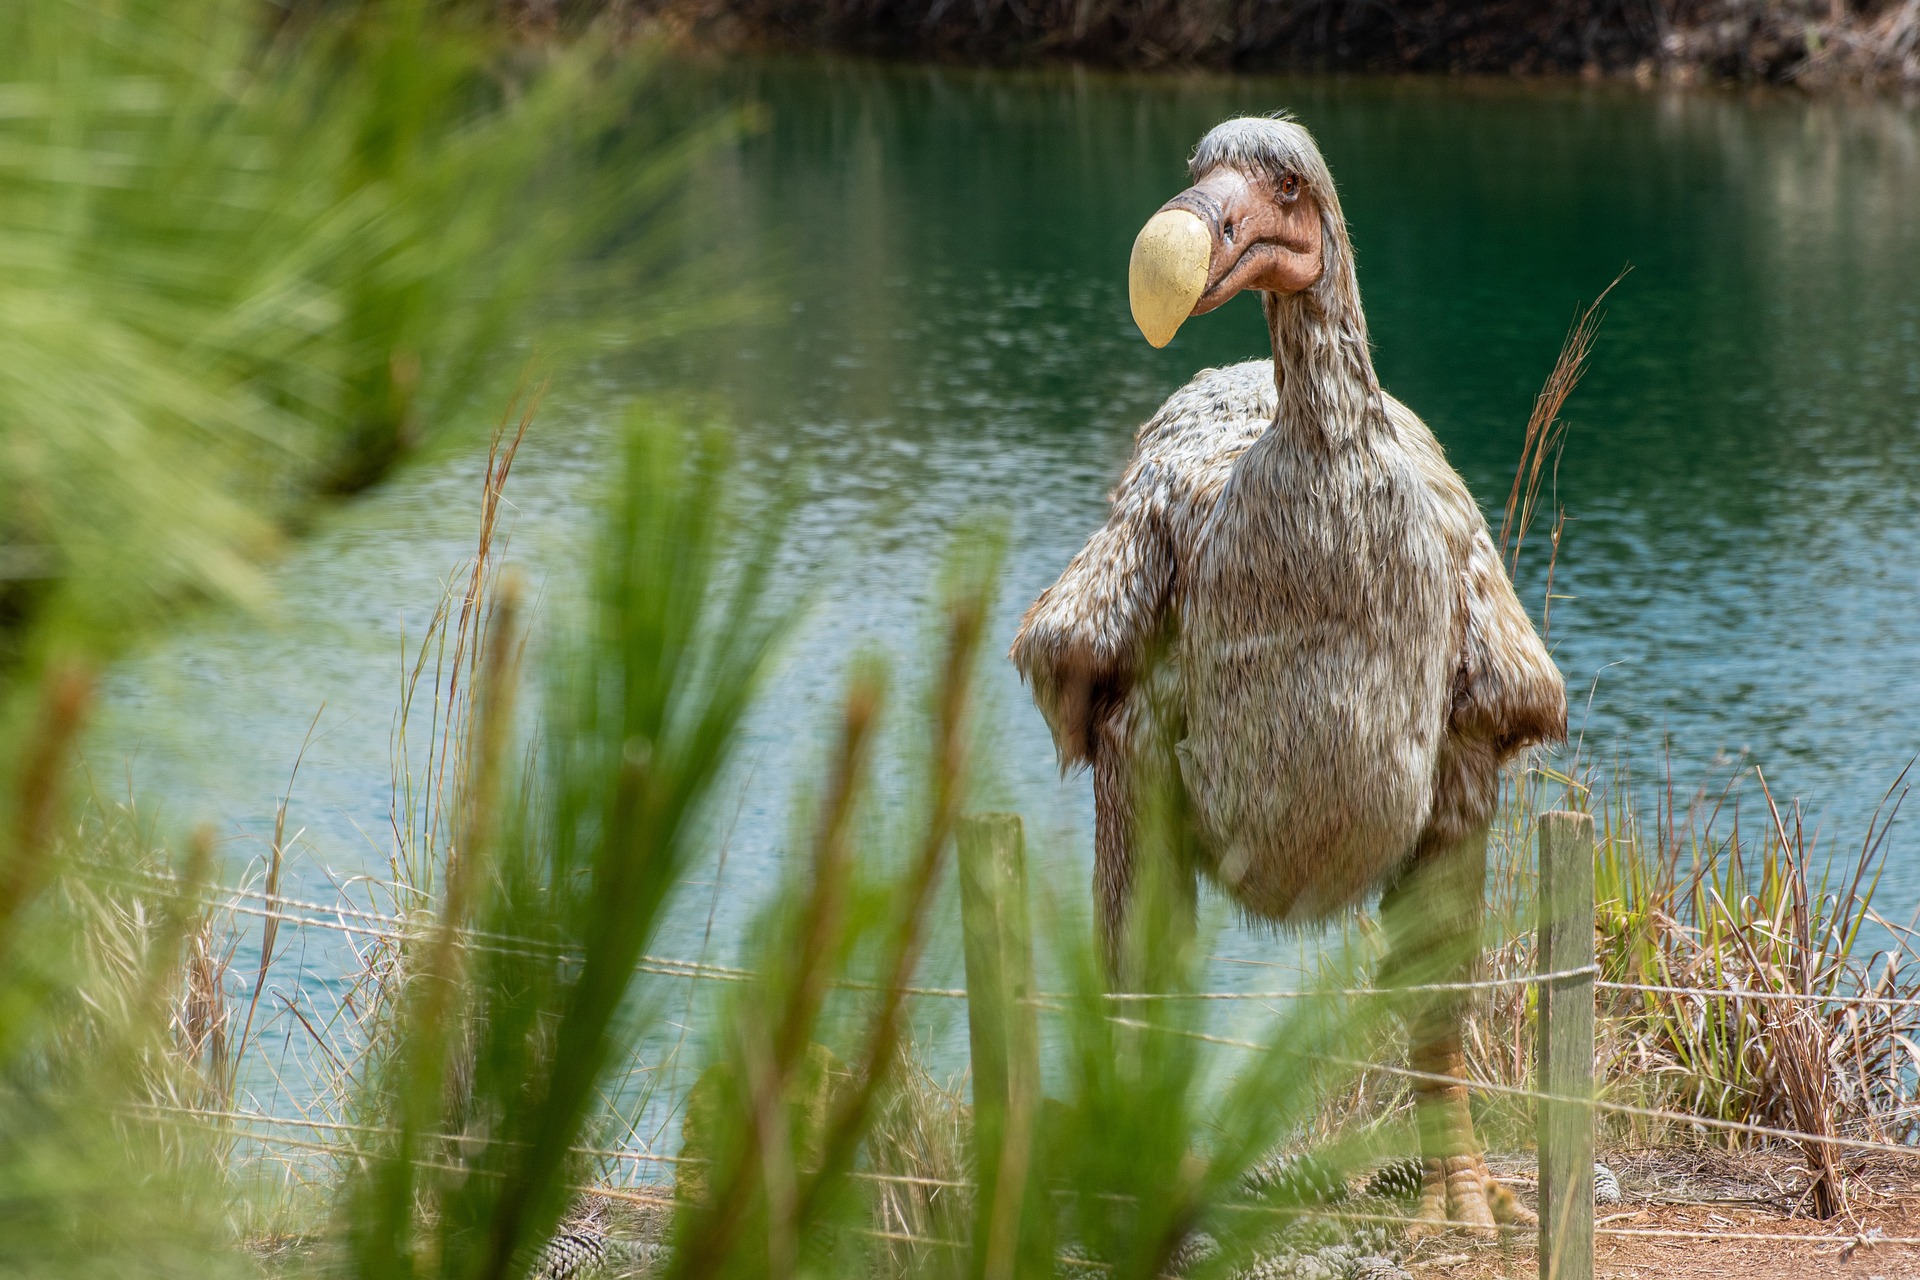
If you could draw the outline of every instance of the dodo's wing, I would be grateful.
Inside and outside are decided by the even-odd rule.
[[[1155,646],[1169,635],[1172,586],[1180,563],[1217,498],[1234,461],[1271,422],[1276,406],[1271,361],[1257,361],[1203,372],[1173,395],[1140,430],[1132,459],[1112,494],[1109,518],[1027,612],[1009,653],[1050,727],[1063,767],[1092,763],[1096,727],[1125,698]]]
[[[1478,519],[1463,573],[1466,608],[1464,680],[1457,691],[1451,720],[1455,731],[1490,744],[1500,759],[1528,745],[1565,738],[1567,715],[1564,681],[1518,599],[1483,519]]]
[[[1431,433],[1411,411],[1389,397],[1389,419],[1404,444],[1409,447],[1445,512],[1459,556],[1464,633],[1461,666],[1456,682],[1449,724],[1450,733],[1488,749],[1500,760],[1525,746],[1566,736],[1566,699],[1563,679],[1516,594],[1480,509]]]

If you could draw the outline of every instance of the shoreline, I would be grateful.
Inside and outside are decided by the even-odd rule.
[[[900,63],[993,69],[1068,68],[1120,73],[1261,75],[1330,74],[1605,82],[1652,88],[1784,88],[1814,97],[1865,97],[1920,102],[1920,1],[1858,0],[1707,0],[1651,5],[1658,24],[1617,16],[1576,22],[1585,4],[1559,4],[1540,14],[1427,0],[1397,9],[1329,4],[1312,7],[1338,16],[1315,27],[1296,21],[1300,6],[1278,15],[1256,6],[1216,13],[1130,0],[1045,0],[1020,6],[1009,0],[920,0],[855,6],[834,0],[789,5],[760,0],[504,0],[502,14],[525,39],[550,38],[583,23],[606,21],[628,39],[658,39],[687,52],[723,55],[817,52]]]
[[[1920,87],[1839,85],[1812,90],[1794,84],[1707,79],[1664,78],[1636,79],[1633,75],[1536,72],[1372,70],[1283,66],[1240,70],[1202,65],[1131,66],[1057,59],[991,63],[937,55],[899,56],[839,48],[747,42],[725,45],[684,32],[657,26],[635,29],[625,39],[655,42],[678,59],[711,71],[738,64],[786,69],[841,68],[878,76],[988,77],[1019,83],[1156,88],[1231,86],[1266,82],[1296,84],[1371,84],[1404,90],[1487,97],[1539,94],[1598,95],[1636,101],[1686,97],[1755,106],[1842,106],[1920,112]]]

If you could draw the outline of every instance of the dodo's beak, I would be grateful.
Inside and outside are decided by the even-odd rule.
[[[1134,242],[1129,265],[1129,295],[1133,318],[1146,340],[1155,348],[1165,348],[1192,311],[1208,286],[1215,235],[1200,217],[1186,208],[1163,208],[1146,223]]]
[[[1150,345],[1164,348],[1187,318],[1214,310],[1241,291],[1254,290],[1281,295],[1299,292],[1320,280],[1324,264],[1322,225],[1317,201],[1292,171],[1273,178],[1251,178],[1230,166],[1215,166],[1193,186],[1167,202],[1141,229],[1134,244],[1129,267],[1129,292],[1133,318]]]

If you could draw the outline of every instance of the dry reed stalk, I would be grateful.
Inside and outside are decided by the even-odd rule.
[[[219,949],[217,926],[218,911],[210,901],[190,915],[185,909],[195,893],[210,881],[213,858],[212,830],[203,825],[195,828],[189,838],[187,859],[177,895],[185,939],[179,950],[176,978],[166,986],[180,993],[172,1023],[178,1053],[195,1068],[202,1083],[201,1091],[210,1102],[228,1095],[223,1083],[232,1076],[231,1056],[233,1043],[228,1033],[234,1016],[227,999],[225,980],[232,952]]]
[[[903,1054],[899,1084],[887,1101],[868,1136],[865,1149],[870,1171],[887,1179],[875,1184],[874,1209],[880,1229],[900,1238],[882,1241],[883,1275],[920,1277],[956,1262],[948,1250],[937,1251],[915,1241],[952,1239],[964,1236],[973,1215],[968,1155],[969,1109],[958,1091],[938,1085],[912,1053]]]
[[[450,846],[440,916],[421,965],[422,986],[411,1043],[445,1048],[450,1038],[446,1028],[453,998],[461,989],[464,964],[463,940],[487,866],[502,760],[510,731],[517,672],[519,585],[511,575],[497,584],[490,626],[482,644],[476,646],[477,684],[461,825],[455,844]],[[438,1083],[440,1068],[421,1071],[424,1078]]]
[[[181,1011],[177,1027],[183,1053],[191,1060],[206,1063],[217,1079],[225,1079],[232,1009],[227,1005],[224,984],[227,958],[219,953],[214,932],[215,912],[208,907],[190,936],[183,972],[183,994]]]
[[[221,956],[216,939],[220,909],[201,895],[211,878],[214,861],[213,833],[203,824],[189,835],[185,860],[157,910],[148,913],[138,891],[132,899],[134,927],[145,947],[142,985],[128,1012],[135,1041],[133,1095],[155,1103],[214,1109],[227,1106],[237,1047],[228,1034],[232,1019],[223,984],[232,947]],[[230,1163],[236,1139],[232,1132],[218,1132],[199,1145],[164,1139],[160,1147],[176,1165]]]
[[[260,955],[252,992],[240,1033],[230,1060],[231,1071],[224,1083],[223,1091],[230,1102],[232,1098],[240,1066],[246,1054],[256,1013],[272,963],[280,920],[270,914],[263,923]],[[299,770],[325,707],[323,702],[311,722],[290,773],[288,784],[276,808],[274,830],[269,851],[265,891],[271,904],[277,901],[288,843],[285,828],[290,798]]]
[[[1769,1010],[1767,1035],[1773,1049],[1777,1082],[1784,1096],[1789,1117],[1788,1127],[1806,1136],[1798,1141],[1812,1178],[1807,1194],[1815,1217],[1826,1220],[1847,1209],[1845,1177],[1836,1147],[1824,1140],[1834,1136],[1835,1101],[1828,1061],[1828,1038],[1822,1025],[1809,1009],[1788,1005]]]
[[[469,776],[451,756],[457,743],[466,746],[466,735],[453,732],[453,722],[460,697],[464,672],[470,689],[478,674],[483,639],[491,614],[488,587],[492,572],[495,534],[511,468],[547,387],[544,381],[521,403],[521,392],[517,391],[490,440],[483,483],[482,509],[476,551],[469,567],[467,583],[454,629],[454,650],[446,687],[447,728],[440,735],[440,755],[430,803],[433,807],[428,831],[442,830],[448,817],[447,775],[451,766],[456,780]],[[465,795],[454,796],[451,812],[465,812]],[[522,410],[511,436],[506,431],[516,406]],[[470,709],[465,716],[470,731],[473,718]],[[449,849],[447,856],[450,865],[457,852]]]
[[[405,991],[421,967],[421,951],[439,924],[430,917],[437,884],[443,894],[453,852],[461,841],[452,824],[474,819],[465,802],[477,732],[473,691],[481,682],[484,629],[497,621],[494,600],[504,539],[499,523],[511,469],[545,389],[543,382],[524,404],[518,391],[491,436],[482,482],[481,506],[474,555],[450,579],[404,672],[392,738],[394,763],[389,821],[395,839],[388,880],[374,887],[390,899],[391,914],[420,922],[421,928],[355,942],[356,968],[338,1005],[347,1029],[342,1045],[305,1023],[330,1060],[340,1065],[336,1079],[323,1089],[333,1110],[344,1104],[361,1064],[377,1045],[396,1034]],[[406,730],[430,659],[434,658],[425,793],[416,800]],[[509,653],[495,655],[516,665],[524,650],[524,632]],[[452,605],[457,589],[460,603],[457,614]]]
[[[1810,1006],[1772,1005],[1761,1005],[1774,1052],[1776,1076],[1794,1129],[1809,1136],[1800,1143],[1813,1179],[1808,1193],[1816,1217],[1827,1220],[1846,1207],[1846,1187],[1836,1148],[1822,1140],[1834,1136],[1835,1091],[1828,1067],[1828,1034]],[[1832,959],[1814,941],[1806,861],[1798,855],[1804,846],[1804,833],[1796,804],[1794,830],[1790,836],[1762,772],[1755,770],[1788,868],[1789,900],[1793,925],[1784,979],[1801,994],[1811,996],[1816,989],[1815,962]],[[1752,958],[1752,946],[1743,935],[1742,940]]]
[[[1504,511],[1498,547],[1511,577],[1517,575],[1523,541],[1534,520],[1537,501],[1550,458],[1556,470],[1568,427],[1559,414],[1586,370],[1602,317],[1599,307],[1626,274],[1624,270],[1595,298],[1568,332],[1550,375],[1536,399],[1526,427],[1521,454]],[[1556,519],[1554,543],[1557,550],[1562,523]]]

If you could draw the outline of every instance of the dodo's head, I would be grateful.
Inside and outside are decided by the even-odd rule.
[[[1133,318],[1151,345],[1164,348],[1187,318],[1214,310],[1240,291],[1254,290],[1281,297],[1305,293],[1344,270],[1349,259],[1344,222],[1330,174],[1309,132],[1285,118],[1240,118],[1221,123],[1202,138],[1189,165],[1195,184],[1169,201],[1144,226],[1134,244],[1128,275]]]

